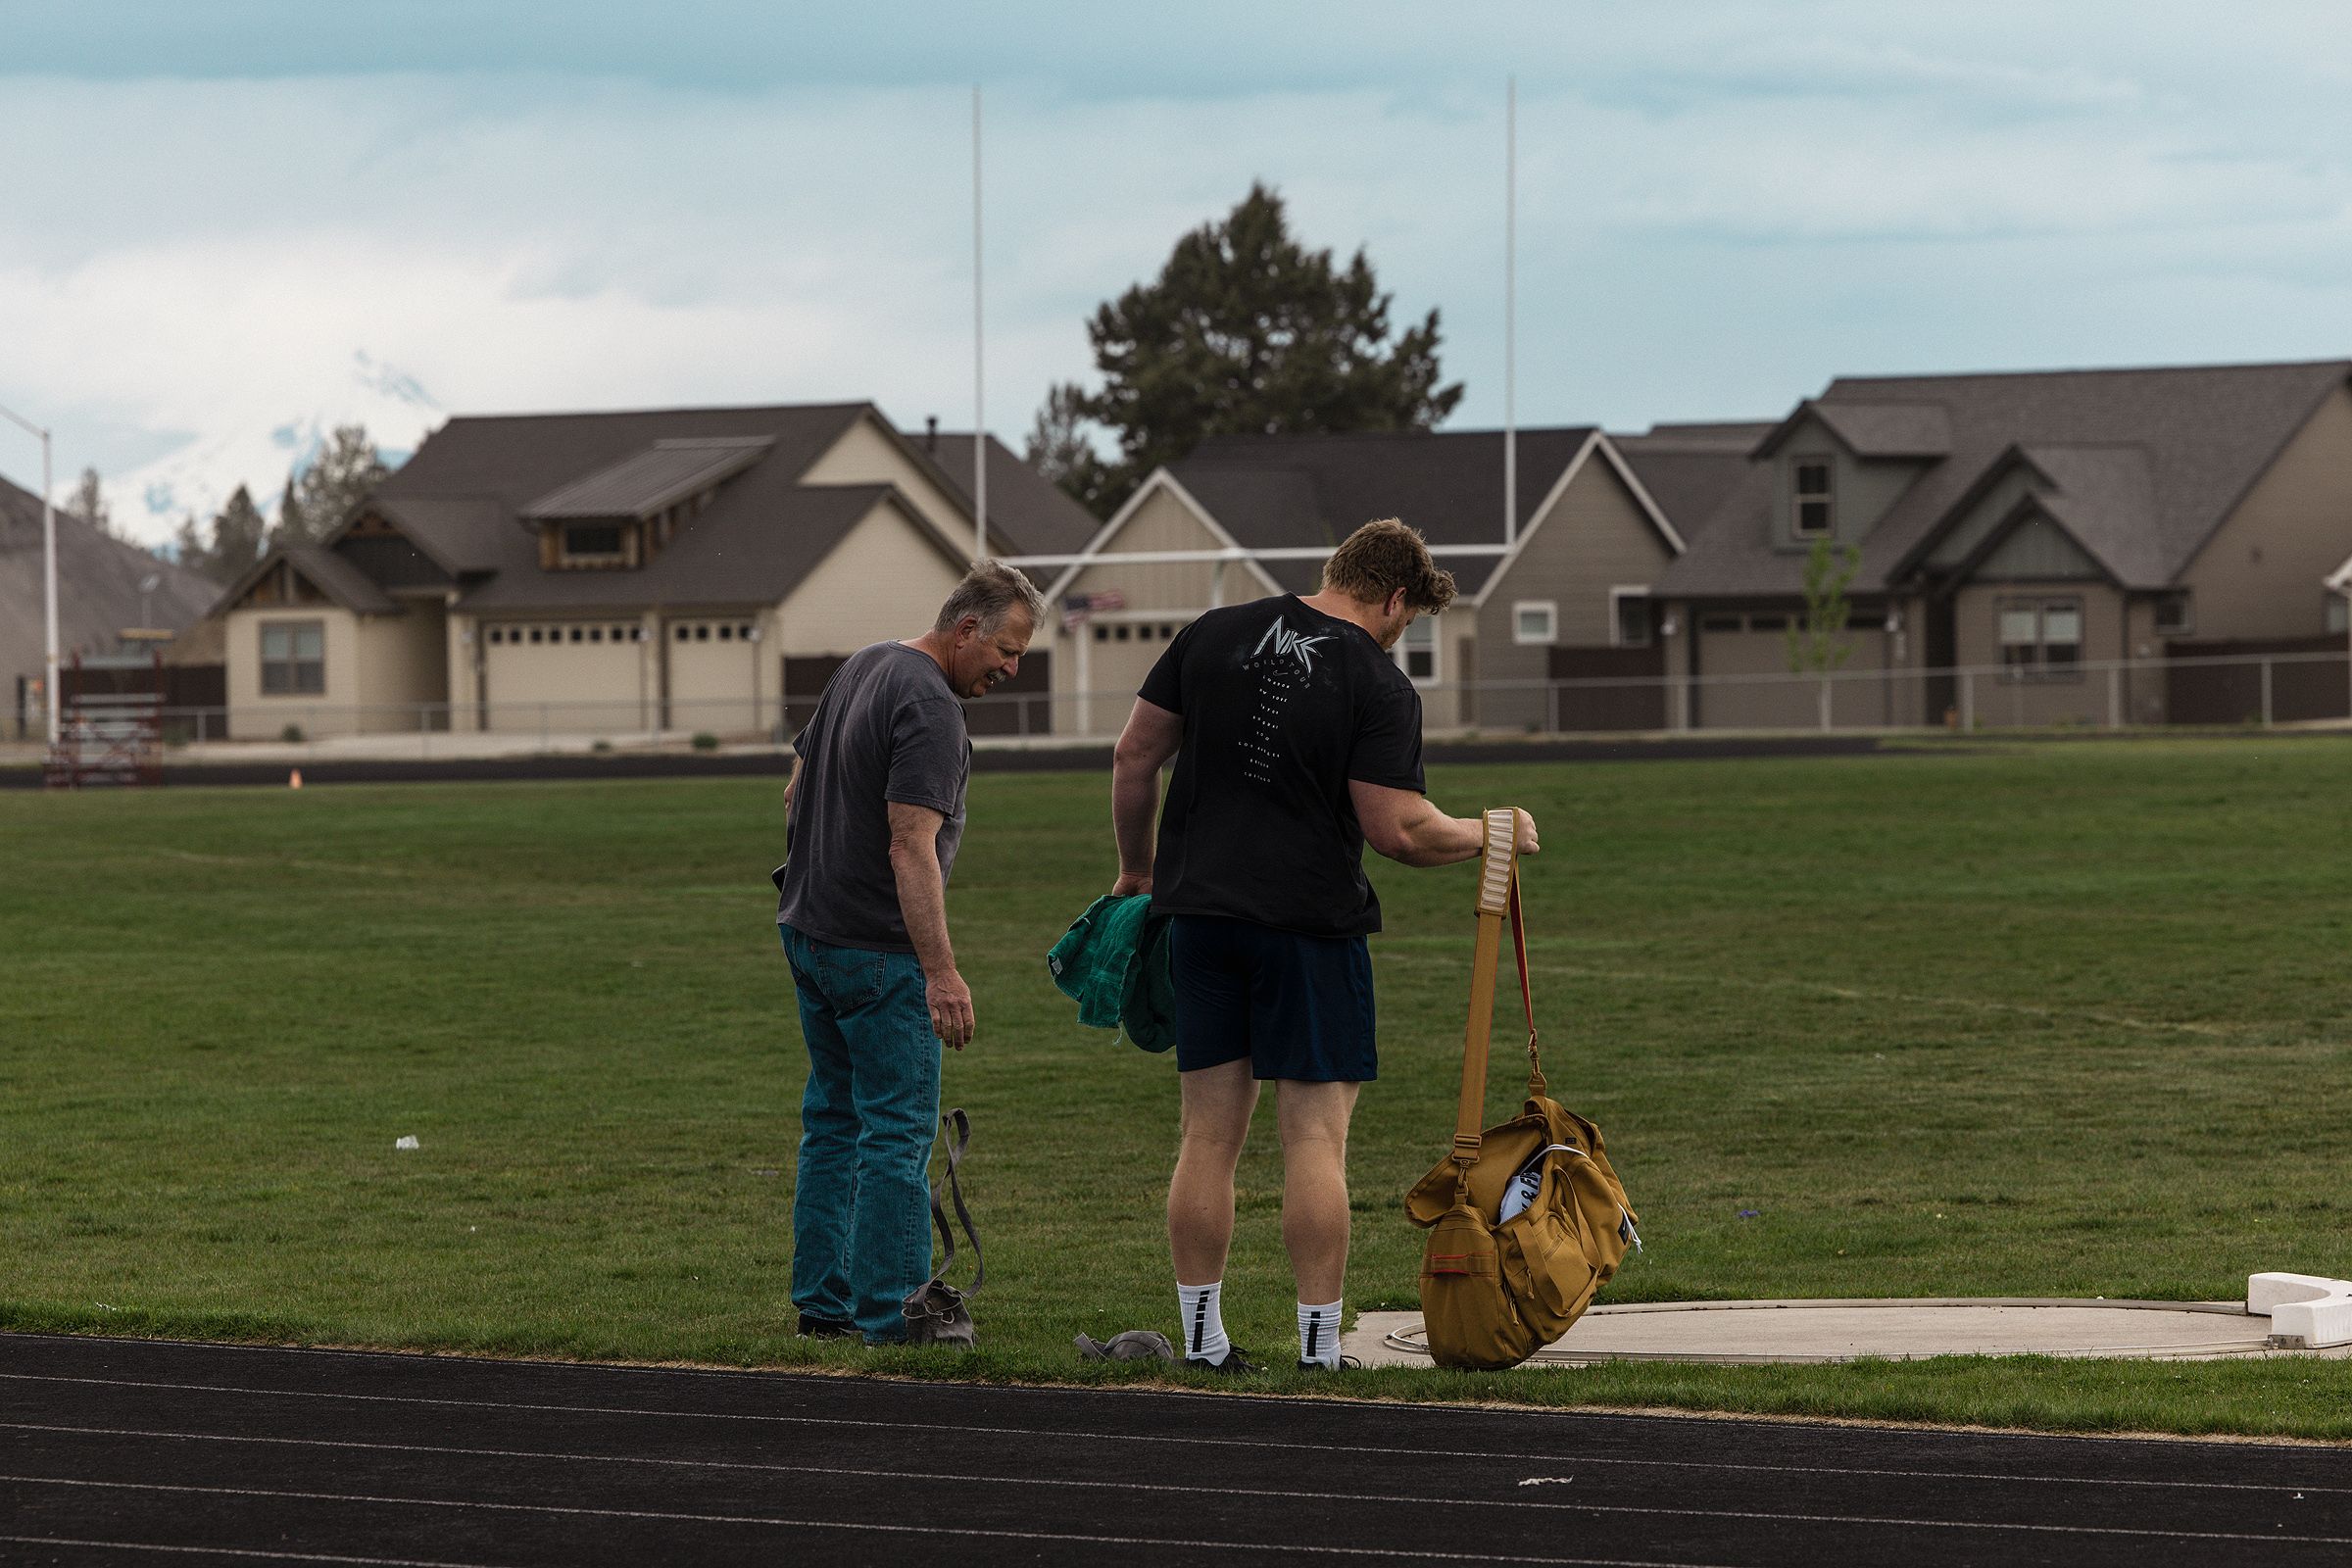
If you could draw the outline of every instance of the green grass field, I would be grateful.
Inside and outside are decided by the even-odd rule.
[[[1078,1364],[1070,1335],[1173,1323],[1159,1210],[1175,1129],[1172,1064],[1077,1026],[1041,955],[1113,871],[1103,775],[977,777],[951,915],[982,1032],[945,1078],[977,1126],[969,1172],[992,1276],[976,1304],[987,1348],[968,1361],[813,1345],[790,1337],[787,1223],[802,1058],[764,874],[779,851],[778,783],[736,781],[1,795],[0,1327],[1100,1382],[1131,1374]],[[1527,870],[1540,1000],[1555,1092],[1603,1125],[1648,1242],[1605,1299],[1969,1294],[2230,1298],[2261,1268],[2345,1275],[2352,1017],[2352,746],[2321,740],[2043,744],[1833,760],[1436,768],[1432,793],[1457,812],[1513,801],[1539,813],[1547,849]],[[1531,1375],[1366,1374],[1347,1386],[1384,1396],[1692,1407],[2088,1429],[2352,1436],[2352,1361],[2181,1364],[1951,1359],[1831,1367],[1620,1366]],[[1467,973],[1472,868],[1411,872],[1380,862],[1383,1078],[1364,1093],[1354,1147],[1353,1308],[1411,1305],[1419,1245],[1397,1200],[1446,1145]],[[1236,1340],[1281,1358],[1292,1334],[1270,1111],[1260,1111],[1226,1298]],[[1505,1021],[1491,1099],[1499,1113],[1517,1093]]]

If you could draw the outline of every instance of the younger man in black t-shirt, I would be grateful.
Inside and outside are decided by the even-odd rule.
[[[1419,695],[1389,654],[1416,614],[1441,611],[1455,597],[1452,575],[1437,569],[1420,535],[1393,518],[1360,527],[1326,562],[1321,591],[1207,612],[1177,636],[1147,678],[1114,756],[1114,822],[1122,866],[1114,893],[1152,893],[1156,913],[1170,913],[1183,1131],[1167,1212],[1188,1364],[1254,1371],[1227,1340],[1220,1313],[1221,1280],[1233,1226],[1234,1173],[1262,1080],[1275,1079],[1285,1162],[1284,1236],[1298,1285],[1300,1367],[1335,1367],[1348,1233],[1344,1152],[1358,1086],[1376,1075],[1374,998],[1366,935],[1380,929],[1379,904],[1360,864],[1364,843],[1406,865],[1442,865],[1474,858],[1484,845],[1481,820],[1448,818],[1424,797]],[[1153,846],[1158,768],[1176,760]],[[1522,848],[1536,850],[1534,823],[1521,814]]]

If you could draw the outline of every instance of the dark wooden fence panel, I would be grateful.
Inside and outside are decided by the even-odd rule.
[[[1548,677],[1555,681],[1604,680],[1651,683],[1617,686],[1562,686],[1557,693],[1557,729],[1564,731],[1628,730],[1660,730],[1667,726],[1668,693],[1662,679],[1665,673],[1665,654],[1662,645],[1644,647],[1552,646],[1548,651]]]
[[[2306,657],[2271,664],[2271,718],[2278,723],[2352,716],[2352,677],[2348,679],[2343,637],[2168,643],[2166,680],[2168,721],[2178,724],[2226,725],[2263,721],[2263,671],[2260,662],[2210,664],[2182,661],[2293,655]],[[2334,658],[2310,659],[2316,654]]]

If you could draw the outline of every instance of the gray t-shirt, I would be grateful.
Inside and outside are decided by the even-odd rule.
[[[845,662],[828,683],[808,723],[794,742],[801,769],[788,823],[788,859],[771,876],[779,892],[778,920],[812,939],[852,948],[904,953],[913,951],[901,910],[889,852],[888,802],[939,810],[944,820],[935,842],[944,885],[962,835],[971,753],[961,705],[935,660],[919,649],[888,641],[866,647]]]

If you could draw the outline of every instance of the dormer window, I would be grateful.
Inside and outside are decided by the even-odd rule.
[[[1791,525],[1795,537],[1807,539],[1831,536],[1834,530],[1834,470],[1831,461],[1824,458],[1792,460]]]
[[[562,531],[563,556],[566,565],[619,564],[625,560],[625,536],[623,527],[616,524],[566,524]]]

